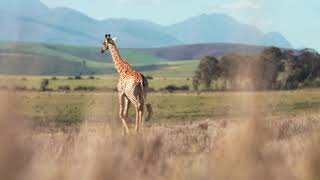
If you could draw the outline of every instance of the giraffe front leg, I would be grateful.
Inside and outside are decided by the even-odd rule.
[[[123,116],[127,124],[128,122],[129,124],[128,117],[128,113],[130,105],[130,101],[129,100],[125,95],[124,102]],[[125,135],[126,132],[126,129],[123,125],[123,129]]]
[[[142,109],[140,110],[139,111],[139,130],[140,132],[143,125],[143,122],[142,122],[144,110]]]
[[[120,106],[119,111],[119,116],[123,124],[123,128],[125,133],[128,134],[129,134],[129,129],[127,125],[125,115],[124,117],[125,101],[125,96],[124,94],[120,94],[119,97]]]

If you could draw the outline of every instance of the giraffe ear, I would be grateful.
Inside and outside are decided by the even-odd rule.
[[[113,39],[114,43],[117,39],[117,37],[114,37]]]

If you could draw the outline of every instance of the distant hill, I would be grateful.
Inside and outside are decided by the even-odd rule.
[[[33,43],[0,43],[0,74],[16,74],[39,75],[68,75],[91,74],[110,74],[115,73],[114,66],[109,54],[100,54],[98,47],[87,47],[43,44]],[[162,59],[128,49],[122,49],[121,52],[124,58],[130,59],[130,63],[134,65],[136,69],[143,70],[150,70],[162,67],[165,65]]]
[[[50,9],[38,0],[0,0],[0,25],[1,29],[0,34],[0,40],[5,41],[17,41],[65,44],[81,46],[96,46],[101,43],[103,36],[107,32],[119,37],[119,46],[125,48],[142,48],[163,47],[184,44],[207,43],[234,43],[258,45],[286,47],[287,48],[291,47],[290,43],[280,34],[276,32],[266,34],[252,26],[240,23],[228,15],[222,14],[211,14],[194,17],[173,25],[165,26],[142,20],[114,19],[108,19],[101,21],[91,18],[84,14],[69,8],[58,8]]]
[[[168,47],[158,48],[140,49],[136,49],[136,51],[151,55],[160,58],[170,60],[185,60],[200,59],[206,56],[212,56],[219,57],[224,55],[233,53],[245,55],[256,54],[260,53],[265,47],[261,46],[246,45],[240,44],[231,44],[221,43],[217,43],[215,44],[201,44],[185,45]]]
[[[62,75],[95,74],[111,74],[115,73],[114,66],[109,53],[104,54],[100,54],[99,47],[87,47],[77,46],[59,45],[39,43],[0,43],[0,74],[19,74],[42,75]],[[179,71],[185,71],[185,69],[180,67],[187,67],[189,72],[196,67],[198,61],[190,61],[196,59],[197,60],[208,55],[221,56],[228,53],[249,54],[255,54],[260,52],[264,48],[260,46],[252,46],[237,44],[195,44],[197,45],[176,46],[163,48],[129,49],[119,49],[123,57],[138,70],[152,72],[167,68],[176,69]],[[182,74],[184,72],[176,72]]]

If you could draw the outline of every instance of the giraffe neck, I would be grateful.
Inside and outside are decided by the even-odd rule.
[[[109,44],[108,46],[113,60],[115,67],[120,76],[123,71],[123,69],[125,65],[125,63],[122,58],[115,44]]]

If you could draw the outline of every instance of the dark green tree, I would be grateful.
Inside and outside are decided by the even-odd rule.
[[[282,57],[282,53],[280,49],[275,47],[271,47],[263,50],[260,55],[258,61],[256,69],[257,70],[255,74],[256,75],[256,79],[255,83],[257,89],[275,89],[276,87],[276,80],[281,69],[283,69],[282,60],[281,62]]]
[[[221,71],[219,65],[219,61],[214,57],[206,56],[208,57],[203,58],[200,62],[193,78],[193,85],[194,89],[198,89],[198,88],[201,83],[204,84],[204,85],[207,90],[210,89],[212,81],[218,79],[220,75]]]

